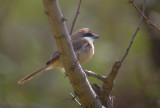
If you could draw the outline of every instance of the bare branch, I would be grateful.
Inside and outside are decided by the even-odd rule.
[[[160,31],[159,26],[157,27],[150,21],[149,20],[144,14],[144,13],[140,11],[134,3],[133,0],[130,0],[130,2],[141,15],[142,17],[143,15],[143,19],[144,18],[146,23],[150,25],[154,28],[158,30],[159,31]]]
[[[87,76],[91,76],[101,80],[102,81],[106,80],[105,79],[105,76],[102,76],[98,74],[91,71],[85,70],[85,72]]]
[[[128,54],[132,45],[137,33],[138,33],[139,30],[144,16],[143,15],[143,14],[145,10],[146,0],[144,0],[142,12],[140,20],[137,28],[134,34],[133,35],[128,47],[122,59],[121,58],[121,63],[124,61]],[[130,3],[132,3],[134,2],[131,0],[129,0],[133,2]],[[137,7],[136,6],[136,8],[137,8]]]
[[[108,74],[103,84],[102,90],[103,89],[101,94],[100,97],[101,102],[102,100],[102,105],[107,106],[112,106],[111,103],[112,103],[110,99],[110,94],[112,90],[114,83],[115,77],[116,77],[121,66],[121,62],[120,61],[116,61],[112,68],[111,72]]]
[[[129,52],[135,37],[140,28],[141,22],[142,24],[143,16],[141,16],[138,26],[134,34],[133,35],[129,45],[121,61],[116,61],[112,68],[112,70],[107,76],[103,84],[102,91],[100,95],[100,100],[102,101],[102,105],[106,106],[110,108],[113,108],[113,100],[111,96],[110,98],[110,94],[114,85],[114,81],[117,75],[122,63],[125,59],[127,56]],[[144,0],[143,8],[142,12],[144,12],[145,8],[145,6],[146,0]]]
[[[69,94],[72,96],[72,100],[73,100],[80,106],[82,106],[80,102],[79,103],[75,96],[71,93]]]
[[[114,98],[110,96],[110,94],[114,85],[114,81],[116,77],[121,66],[121,65],[127,56],[129,52],[135,37],[139,30],[144,16],[142,14],[137,28],[134,34],[133,35],[128,47],[123,57],[122,57],[121,61],[116,61],[113,66],[111,72],[106,76],[108,77],[102,76],[100,75],[90,71],[85,71],[86,75],[94,77],[101,80],[102,82],[103,80],[103,84],[102,88],[100,87],[96,84],[92,84],[92,87],[96,93],[97,93],[100,98],[101,102],[102,100],[102,105],[104,105],[104,106],[109,108],[113,108],[113,100]],[[144,13],[145,8],[146,0],[144,0],[142,13]]]
[[[79,13],[80,13],[80,8],[82,0],[79,0],[79,2],[76,14],[75,15],[74,20],[73,20],[70,32],[70,36],[72,34],[75,23]]]
[[[52,33],[53,31],[55,39],[58,47],[58,52],[61,53],[60,57],[63,64],[65,70],[75,92],[79,98],[81,103],[84,108],[101,108],[102,106],[99,100],[96,96],[96,95],[91,86],[89,83],[88,79],[87,79],[85,74],[81,68],[80,64],[77,61],[77,59],[72,46],[70,37],[65,24],[64,18],[62,14],[57,0],[43,0],[43,2],[45,9],[46,14],[47,12],[48,18],[52,28]]]
[[[114,81],[116,77],[121,66],[121,62],[120,61],[116,61],[113,66],[111,71],[107,76],[107,77],[99,75],[93,72],[89,71],[85,71],[85,72],[88,76],[92,76],[97,78],[103,81],[103,86],[102,88],[100,87],[96,84],[92,84],[92,87],[97,94],[100,98],[101,102],[102,100],[102,105],[103,105],[108,108],[113,108],[113,97],[110,96],[110,94],[112,90],[114,83]]]
[[[113,108],[113,97],[110,97],[110,94],[114,85],[114,81],[123,62],[127,56],[129,52],[135,37],[140,28],[143,18],[148,20],[148,18],[144,16],[145,4],[146,0],[144,0],[143,8],[141,16],[138,26],[134,34],[133,35],[128,47],[124,55],[121,60],[122,61],[116,61],[112,68],[111,72],[109,73],[107,77],[103,76],[100,75],[90,71],[86,71],[84,73],[80,66],[79,62],[77,62],[76,56],[74,52],[71,44],[69,35],[65,25],[64,18],[59,8],[59,6],[57,0],[43,0],[45,9],[52,27],[52,30],[56,39],[58,50],[61,54],[61,59],[62,61],[67,74],[73,87],[75,92],[78,96],[82,104],[82,107],[93,108],[100,108],[103,104],[106,107]],[[103,81],[103,85],[102,88],[95,84],[90,85],[87,78],[86,78],[85,73],[90,76],[97,78]],[[70,33],[70,35],[72,34],[73,30],[77,17],[78,16],[82,0],[80,0],[79,3],[75,17],[73,21]],[[102,105],[101,104],[99,100],[96,96],[95,91],[98,95],[99,97],[102,102]],[[79,103],[72,94],[70,94],[79,105],[81,106]],[[139,10],[135,5],[132,0],[129,1]],[[93,91],[94,88],[95,92]]]

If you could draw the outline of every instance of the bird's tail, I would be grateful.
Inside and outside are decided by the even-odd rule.
[[[47,67],[48,69],[48,65],[46,65],[42,67],[29,75],[25,77],[18,81],[18,84],[22,84],[33,78],[35,76],[39,74],[48,70]]]

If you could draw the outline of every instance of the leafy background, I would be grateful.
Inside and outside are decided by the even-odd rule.
[[[52,53],[56,48],[55,40],[53,39],[51,29],[47,17],[44,13],[43,3],[39,0],[0,0],[0,108],[65,108],[78,108],[78,105],[73,101],[66,101],[64,100],[72,97],[68,94],[73,91],[73,90],[67,77],[58,70],[52,70],[44,73],[23,85],[18,85],[17,81],[26,75],[43,66],[50,57]],[[102,75],[107,75],[111,68],[115,60],[120,60],[124,54],[134,32],[138,24],[140,17],[139,13],[133,7],[128,0],[100,0],[102,1],[94,0],[83,0],[79,16],[74,29],[75,31],[81,28],[87,27],[89,28],[101,37],[101,38],[95,41],[95,49],[96,51],[94,56],[88,63],[83,66],[83,69],[91,70]],[[160,56],[160,33],[155,30],[143,22],[141,27],[134,42],[130,52],[122,66],[115,81],[115,85],[111,95],[115,96],[114,103],[114,108],[160,108]],[[67,21],[66,21],[68,29],[70,30],[73,18],[75,14],[78,3],[78,0],[59,0],[62,11]],[[160,24],[160,0],[148,0],[146,7],[146,14],[154,24]],[[91,83],[95,82],[101,86],[102,82],[92,77],[88,77],[88,78]],[[143,1],[144,0],[136,1],[137,6],[141,9]]]

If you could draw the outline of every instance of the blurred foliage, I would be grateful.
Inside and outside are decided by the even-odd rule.
[[[44,10],[42,1],[36,0],[0,0],[0,108],[74,108],[79,106],[76,103],[71,101],[65,101],[65,99],[70,98],[69,92],[74,92],[67,77],[58,70],[53,70],[42,74],[23,85],[18,85],[17,81],[24,76],[45,64],[45,63],[51,56],[52,52],[56,50],[56,46],[47,17],[44,13]],[[101,37],[100,39],[95,41],[95,49],[96,51],[94,56],[88,63],[83,66],[84,69],[93,71],[106,76],[115,60],[121,59],[138,24],[140,16],[134,8],[129,4],[129,0],[100,0],[102,1],[94,0],[82,0],[82,6],[74,30],[76,30],[85,27],[89,28]],[[148,33],[145,26],[149,26],[143,23],[139,31],[127,58],[123,64],[117,77],[115,82],[115,86],[111,94],[115,97],[114,104],[115,108],[160,108],[160,72],[159,68],[155,68],[151,54],[151,47],[150,40],[148,37]],[[62,11],[67,21],[67,26],[70,31],[73,18],[75,14],[78,3],[78,0],[59,0]],[[158,0],[148,0],[147,8],[152,11],[150,14],[155,24],[160,24],[160,16],[159,12],[160,8],[158,5],[160,4]],[[89,76],[90,83],[94,83],[103,84],[98,80]],[[138,2],[134,1],[141,7],[143,0]],[[150,27],[152,31],[154,30]]]

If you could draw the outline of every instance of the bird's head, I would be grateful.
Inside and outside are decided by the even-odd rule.
[[[99,36],[93,33],[90,29],[86,28],[83,28],[79,30],[72,34],[72,40],[78,40],[76,39],[80,40],[78,39],[84,39],[91,40],[93,43],[94,40],[99,38]]]

